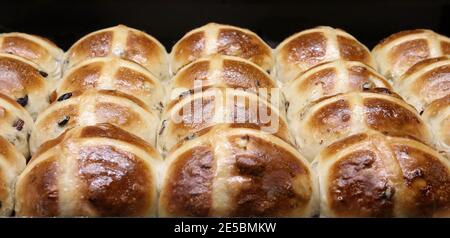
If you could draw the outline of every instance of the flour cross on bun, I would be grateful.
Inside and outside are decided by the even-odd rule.
[[[197,59],[216,54],[234,56],[248,60],[259,66],[264,70],[269,72],[272,69],[273,63],[272,49],[258,36],[249,30],[233,26],[214,23],[210,23],[201,27],[195,29],[185,34],[173,47],[170,54],[171,60],[171,71],[174,74],[184,66]]]
[[[430,30],[422,29],[415,30],[408,30],[395,33],[384,39],[372,50],[372,54],[377,63],[379,72],[389,79],[396,80],[411,67],[415,64],[425,59],[443,56],[450,54],[450,39],[447,37],[436,33]]]
[[[0,93],[4,94],[17,101],[29,112],[33,119],[37,118],[37,114],[46,108],[49,104],[49,98],[51,89],[55,86],[55,82],[51,80],[46,79],[40,72],[39,66],[32,62],[27,60],[24,58],[10,54],[0,53]]]
[[[234,217],[256,216],[281,217],[309,217],[318,213],[318,202],[317,183],[315,174],[311,169],[308,162],[291,145],[272,135],[263,133],[258,130],[236,128],[232,129],[216,127],[201,136],[191,140],[176,149],[166,158],[167,168],[164,174],[159,203],[159,215],[165,217],[193,216]]]
[[[52,80],[57,81],[61,75],[61,69],[64,52],[59,47],[49,40],[43,37],[23,33],[13,32],[11,33],[6,33],[0,34],[0,53],[12,54],[26,59],[36,64],[42,69],[41,73],[47,78]]]
[[[64,71],[85,60],[95,57],[102,57],[113,56],[133,61],[141,65],[152,73],[161,80],[168,80],[168,58],[167,53],[163,45],[153,37],[141,31],[122,25],[103,29],[91,33],[85,36],[72,45],[72,46],[65,54]]]
[[[155,140],[159,117],[159,112],[152,110],[143,102],[137,98],[127,94],[112,90],[95,90],[91,89],[83,92],[77,91],[71,93],[71,97],[64,100],[55,101],[47,109],[42,112],[36,120],[35,125],[30,138],[30,152],[34,154],[40,145],[47,141],[57,137],[68,129],[81,126],[93,125],[99,123],[110,123],[141,137],[149,143],[155,145]]]
[[[157,208],[157,195],[162,159],[152,146],[138,137],[110,124],[99,124],[92,126],[78,127],[67,131],[55,139],[48,141],[41,146],[18,179],[16,189],[16,202],[15,211],[17,216],[126,216],[156,216]]]
[[[297,33],[289,37],[279,44],[275,50],[276,63],[273,72],[274,77],[284,83],[288,82],[307,70],[312,67],[325,62],[341,59],[351,61],[359,61],[371,67],[375,67],[375,63],[368,49],[354,37],[343,30],[324,26],[321,26],[305,30]]]
[[[320,185],[321,203],[321,215],[326,217],[450,217],[450,162],[430,147],[413,139],[386,136],[376,132],[366,132],[360,134],[356,134],[336,142],[324,149],[316,159]]]

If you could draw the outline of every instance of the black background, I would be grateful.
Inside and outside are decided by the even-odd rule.
[[[371,48],[383,38],[400,30],[420,28],[428,28],[445,35],[450,35],[450,0],[374,0],[370,1],[354,0],[342,0],[338,1],[324,0],[297,1],[293,0],[246,0],[242,1],[222,0],[199,0],[195,1],[179,0],[157,0],[153,1],[137,0],[123,0],[119,1],[97,0],[86,1],[82,0],[63,1],[47,0],[16,0],[12,1],[1,1],[2,10],[0,16],[0,32],[6,32],[17,31],[41,35],[51,39],[65,50],[78,39],[89,32],[121,23],[136,28],[146,31],[158,39],[170,50],[173,44],[189,30],[212,21],[220,23],[226,23],[248,28],[257,33],[273,47],[288,36],[298,31],[319,25],[328,25],[341,28],[347,31]]]

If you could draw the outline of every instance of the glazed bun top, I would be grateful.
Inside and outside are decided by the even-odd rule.
[[[157,206],[157,192],[159,167],[161,166],[162,159],[151,146],[141,139],[121,129],[110,124],[99,124],[94,126],[79,127],[69,130],[54,140],[50,140],[41,146],[18,179],[16,190],[16,204],[15,211],[18,216],[155,216]]]
[[[66,52],[64,65],[64,69],[66,70],[83,61],[90,58],[112,56],[121,58],[136,62],[144,67],[160,79],[164,80],[168,78],[168,60],[167,53],[163,45],[153,37],[141,31],[122,25],[117,26],[104,29],[93,32],[85,36],[78,41]]]
[[[157,112],[153,111],[144,103],[137,98],[131,95],[112,90],[89,90],[82,92],[77,91],[60,96],[57,101],[51,104],[48,108],[41,112],[36,120],[34,128],[30,138],[30,149],[33,154],[40,145],[48,140],[56,138],[66,130],[74,127],[90,125],[94,125],[100,123],[108,123],[113,124],[144,139],[150,144],[154,145],[159,118]]]
[[[251,61],[266,71],[270,71],[273,64],[272,49],[259,37],[254,33],[246,29],[233,26],[213,23],[210,23],[193,30],[184,35],[173,47],[171,53],[171,67],[172,73],[176,73],[181,68],[191,62],[199,58],[216,54],[235,56]]]
[[[127,94],[132,95],[140,99],[153,109],[162,110],[164,99],[164,89],[159,79],[143,67],[134,62],[114,57],[98,57],[86,60],[67,70],[58,85],[53,100],[55,100],[64,94],[76,91],[85,91],[90,89],[107,90],[117,90]]]
[[[450,217],[450,162],[430,147],[412,139],[385,136],[379,133],[372,132],[353,135],[332,144],[322,151],[317,158],[317,171],[319,175],[321,199],[321,214],[326,217]]]
[[[422,29],[418,29],[416,30],[412,30],[402,31],[391,35],[383,40],[372,50],[372,54],[378,65],[379,72],[389,79],[396,80],[412,66],[417,63],[425,59],[442,56],[450,54],[450,39],[447,37],[436,33],[430,30]]]
[[[63,57],[64,52],[61,49],[48,39],[38,36],[22,33],[14,32],[12,33],[6,33],[0,34],[0,53],[7,53],[22,57],[37,64],[42,69],[44,74],[48,74],[52,79],[57,80],[60,76]]]
[[[427,125],[422,119],[417,111],[411,106],[402,100],[399,96],[384,89],[375,88],[370,91],[360,92],[353,92],[322,98],[313,102],[306,107],[290,119],[292,133],[295,137],[300,150],[306,158],[312,159],[326,146],[338,140],[354,134],[372,130],[378,131],[388,135],[412,138],[427,143],[431,143],[429,130]]]
[[[49,101],[50,89],[55,86],[55,82],[51,80],[47,80],[45,76],[48,76],[41,72],[38,65],[21,57],[9,54],[0,53],[0,93],[4,94],[15,100],[27,110],[33,118],[36,118],[38,113],[44,109],[49,105]]]
[[[346,32],[340,29],[323,26],[319,26],[314,28],[302,31],[291,36],[278,45],[275,51],[276,62],[274,72],[275,77],[282,82],[288,82],[307,70],[312,67],[325,62],[341,59],[351,61],[358,61],[375,68],[375,64],[368,49],[356,39]]]
[[[227,128],[223,129],[217,127],[203,135],[184,144],[167,157],[167,169],[164,177],[159,206],[159,215],[164,216],[213,216],[226,217],[267,216],[273,217],[286,216],[306,217],[317,214],[318,203],[317,196],[317,183],[316,178],[307,161],[290,145],[274,136],[263,133],[257,130],[236,128],[232,129]]]
[[[266,91],[269,95],[271,89],[277,88],[277,83],[262,69],[253,63],[244,59],[238,57],[230,56],[215,55],[213,56],[201,58],[185,66],[171,79],[170,88],[172,92],[171,98],[176,97],[185,92],[191,90],[206,89],[211,87],[222,88],[235,88],[259,94],[262,88],[266,89]]]
[[[297,113],[309,103],[320,98],[353,91],[362,91],[369,90],[373,88],[385,88],[392,90],[391,86],[387,80],[370,67],[360,62],[352,61],[337,60],[330,62],[320,64],[311,68],[292,81],[284,85],[283,89],[286,99],[289,104],[288,111],[288,118],[294,117]]]
[[[399,93],[406,101],[414,106],[418,111],[422,111],[431,103],[435,100],[450,94],[450,57],[439,57],[437,58],[432,58],[421,61],[413,66],[396,81],[394,86]]]
[[[432,140],[434,145],[439,152],[443,154],[450,160],[450,94],[442,98],[436,100],[427,106],[422,115],[425,121],[429,126],[432,133]]]
[[[190,140],[211,129],[216,125],[220,125],[231,128],[251,128],[261,130],[262,132],[272,134],[292,144],[292,141],[283,111],[263,98],[251,93],[240,90],[212,88],[201,93],[187,96],[177,101],[174,101],[168,104],[163,114],[161,126],[158,132],[158,144],[160,151],[164,153],[169,151],[178,144]]]

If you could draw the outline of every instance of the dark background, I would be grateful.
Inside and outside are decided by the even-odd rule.
[[[188,31],[211,21],[230,24],[248,28],[256,33],[273,46],[295,32],[319,25],[328,25],[341,28],[347,31],[371,48],[383,38],[400,30],[420,28],[428,28],[445,35],[450,35],[450,0],[374,0],[370,1],[344,0],[337,1],[325,0],[296,1],[292,0],[246,0],[242,1],[222,0],[199,0],[195,1],[179,0],[158,0],[154,1],[134,0],[109,1],[105,0],[93,0],[89,1],[79,0],[66,1],[44,0],[17,0],[13,1],[1,1],[2,10],[0,16],[0,32],[7,32],[16,31],[35,34],[44,36],[52,40],[65,50],[78,39],[89,32],[121,23],[147,32],[157,38],[170,50],[173,44]]]

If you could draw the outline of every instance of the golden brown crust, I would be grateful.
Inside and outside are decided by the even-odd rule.
[[[217,50],[219,54],[237,56],[242,58],[247,59],[256,64],[263,66],[265,63],[267,55],[271,55],[271,49],[258,38],[252,34],[246,33],[242,31],[234,29],[220,29],[219,32],[217,42]],[[236,46],[239,46],[239,49],[236,49]]]
[[[382,47],[402,37],[415,34],[425,33],[428,30],[422,29],[416,29],[412,30],[406,30],[395,33],[381,40],[377,46],[375,47]]]
[[[210,87],[221,88],[230,88],[239,89],[258,94],[262,96],[269,97],[272,89],[277,87],[276,83],[269,75],[256,65],[250,62],[237,57],[227,56],[216,55],[199,59],[183,67],[172,79],[170,87],[174,95],[171,95],[171,99],[187,92],[201,89],[205,90]],[[266,92],[260,92],[265,88]]]
[[[450,180],[450,163],[431,148],[417,141],[403,138],[385,136],[379,133],[364,133],[360,136],[354,136],[352,142],[340,140],[323,151],[317,159],[322,198],[322,216],[355,217],[423,217],[450,216],[450,190],[448,184]],[[339,150],[331,149],[331,147],[338,148]]]
[[[170,214],[174,216],[208,216],[212,205],[213,178],[215,169],[215,159],[213,153],[208,145],[204,145],[202,146],[194,147],[179,156],[171,169],[170,173],[173,174],[170,180],[163,189],[161,199],[165,200],[164,202],[168,204],[167,211]]]
[[[235,128],[249,128],[258,129],[276,136],[290,143],[291,139],[285,118],[278,110],[266,100],[253,94],[237,90],[227,89],[223,90],[217,89],[211,89],[200,94],[196,94],[189,96],[167,106],[162,118],[163,119],[158,134],[158,145],[161,152],[165,152],[169,151],[179,143],[197,137],[201,131],[214,126],[220,125]]]
[[[91,35],[85,38],[80,42],[75,44],[69,51],[72,55],[70,56],[71,58],[75,56],[77,57],[84,58],[102,57],[106,56],[110,54],[113,36],[113,31],[107,31]],[[76,64],[72,62],[71,64]]]
[[[65,69],[70,68],[85,60],[97,57],[101,57],[112,56],[132,61],[143,66],[161,80],[165,80],[168,76],[168,70],[167,53],[164,47],[156,39],[141,31],[122,25],[108,28],[93,32],[82,38],[71,47],[66,54],[65,59]]]
[[[243,217],[254,216],[282,216],[295,209],[305,209],[311,197],[312,191],[310,180],[311,175],[307,166],[299,161],[295,155],[272,143],[255,136],[249,135],[244,136],[233,136],[229,138],[232,147],[231,151],[234,164],[231,172],[231,176],[240,178],[244,181],[238,190],[233,192],[231,200],[234,205],[232,208],[231,216]],[[245,141],[245,146],[241,145],[243,140]]]
[[[403,31],[392,35],[381,41],[372,51],[374,57],[378,64],[380,73],[390,79],[395,81],[405,73],[410,67],[423,60],[430,58],[443,56],[449,53],[448,52],[446,45],[450,44],[450,40],[447,36],[440,35],[430,30],[422,29],[414,30]]]
[[[99,124],[94,126],[80,127],[70,130],[54,140],[44,144],[19,178],[17,185],[17,201],[16,214],[20,216],[142,216],[155,215],[157,186],[157,171],[162,160],[150,145],[133,135],[110,124]]]
[[[368,92],[352,92],[321,99],[312,103],[290,120],[293,133],[296,137],[296,141],[300,149],[308,159],[313,159],[316,154],[322,149],[335,141],[356,133],[360,133],[369,130],[375,130],[392,136],[396,136],[412,138],[428,143],[431,141],[427,126],[413,108],[400,99],[389,95],[389,93],[379,93],[367,91]]]
[[[338,35],[337,38],[337,42],[339,46],[340,56],[341,54],[342,59],[352,61],[357,61],[362,62],[369,63],[372,61],[370,53],[367,50],[361,43],[354,39]]]
[[[429,104],[438,99],[450,94],[450,57],[439,57],[437,58],[432,58],[421,61],[412,67],[396,81],[396,85],[394,85],[399,93],[403,96],[405,100],[414,106],[419,111],[423,111]]]
[[[156,192],[155,190],[149,190],[155,183],[148,178],[155,177],[145,162],[145,159],[111,146],[86,146],[81,148],[80,147],[77,167],[80,190],[79,192],[83,194],[83,199],[79,202],[83,205],[79,215],[88,214],[94,214],[98,216],[120,216],[125,214],[128,216],[137,216],[145,214],[144,212],[149,210]]]
[[[13,211],[14,205],[14,191],[15,183],[17,176],[21,173],[25,166],[26,162],[25,158],[16,150],[14,146],[1,136],[0,137],[0,217],[6,216],[10,216]]]
[[[160,201],[160,215],[165,216],[240,216],[310,216],[315,213],[317,207],[315,177],[308,164],[294,148],[275,137],[250,129],[233,129],[215,128],[192,140],[172,152],[167,159],[168,168],[165,174]]]
[[[164,100],[164,90],[160,81],[143,67],[130,61],[109,57],[95,58],[84,61],[65,73],[65,75],[62,79],[56,90],[56,97],[60,97],[67,93],[72,93],[76,91],[85,91],[90,89],[107,90],[116,90],[131,95],[140,99],[146,103],[152,110],[162,110],[161,105]],[[142,104],[139,99],[136,103]]]
[[[359,150],[343,157],[330,168],[329,186],[327,195],[330,200],[330,208],[334,211],[337,216],[380,217],[389,217],[393,215],[394,205],[392,197],[387,194],[388,192],[392,193],[393,187],[389,185],[386,168],[384,168],[383,163],[374,152],[367,150]]]
[[[172,49],[171,56],[172,65],[171,66],[174,74],[184,66],[199,58],[209,56],[216,54],[234,56],[249,60],[254,63],[260,66],[263,70],[270,71],[273,62],[271,48],[260,38],[254,33],[249,30],[232,26],[213,23],[208,24],[188,32],[185,36],[176,43]]]
[[[33,154],[41,144],[48,140],[53,139],[61,134],[67,129],[79,126],[93,125],[99,123],[111,123],[137,135],[153,145],[155,144],[156,131],[158,126],[157,123],[159,121],[158,112],[150,110],[146,104],[133,96],[116,91],[110,90],[88,90],[81,93],[77,91],[64,98],[55,102],[40,114],[35,123],[35,126],[30,138],[30,149]]]
[[[63,51],[59,48],[52,42],[46,38],[38,36],[27,34],[14,32],[12,33],[8,33],[0,34],[0,53],[6,53],[15,55],[24,58],[33,62],[43,69],[44,72],[51,75],[51,77],[58,77],[61,72],[61,63],[63,55]]]
[[[156,150],[146,142],[138,137],[119,128],[110,124],[105,123],[101,123],[94,126],[87,126],[82,129],[79,136],[82,138],[90,138],[101,137],[113,139],[123,141],[138,147],[154,157],[158,156]]]
[[[387,80],[370,67],[362,63],[355,61],[336,60],[336,61],[323,63],[311,68],[290,82],[284,85],[283,89],[286,99],[289,103],[289,107],[287,107],[287,114],[289,121],[303,110],[311,101],[323,100],[328,97],[341,93],[345,93],[355,91],[371,91],[376,90],[381,91],[377,88],[385,88],[391,91],[391,86]]]
[[[322,63],[340,59],[361,62],[373,67],[375,66],[374,62],[370,54],[369,50],[352,36],[342,30],[323,26],[302,31],[289,37],[277,46],[276,53],[275,77],[282,82],[288,82],[307,70]]]
[[[435,100],[431,104],[427,106],[422,115],[424,119],[428,124],[431,131],[433,144],[439,152],[440,152],[450,159],[450,94],[442,98]]]
[[[397,103],[385,99],[369,98],[363,101],[365,117],[365,120],[369,128],[394,136],[409,136],[417,139],[418,140],[424,140],[426,137],[423,131],[424,124],[417,115],[417,113],[409,108],[401,106]]]
[[[58,204],[59,198],[58,182],[60,167],[57,161],[57,156],[53,157],[50,157],[45,160],[35,164],[33,167],[22,180],[18,182],[16,189],[16,199],[21,213],[17,215],[33,216],[42,217],[47,216],[56,216],[60,213]]]

